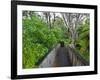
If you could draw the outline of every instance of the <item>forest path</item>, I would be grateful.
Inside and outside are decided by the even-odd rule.
[[[62,47],[60,44],[56,46],[46,57],[39,66],[39,67],[43,68],[41,67],[59,67],[72,66],[69,58],[68,47],[64,46]]]
[[[74,49],[69,46],[64,46],[62,43],[61,45],[57,45],[47,56],[42,62],[39,66],[41,68],[45,67],[43,68],[48,67],[62,67],[77,66],[84,66],[89,65],[89,62],[88,62],[81,56],[77,53],[76,52]]]
[[[55,57],[54,65],[52,66],[57,67],[72,66],[71,65],[71,64],[68,53],[68,48],[64,46],[65,47],[61,47],[61,45],[57,50],[55,54],[56,54]]]

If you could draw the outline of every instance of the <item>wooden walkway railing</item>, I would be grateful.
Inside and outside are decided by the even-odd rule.
[[[53,67],[54,62],[55,60],[56,52],[58,49],[60,45],[58,44],[55,48],[54,47],[52,51],[50,51],[50,53],[45,57],[47,58],[43,58],[45,59],[40,63],[39,67],[42,67],[40,68],[45,67]]]
[[[89,65],[89,61],[88,63],[76,50],[68,46],[67,49],[68,47],[67,51],[68,49],[68,54],[70,59],[70,63],[71,62],[73,66],[85,66]]]

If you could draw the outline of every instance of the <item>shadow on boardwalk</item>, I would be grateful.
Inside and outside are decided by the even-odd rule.
[[[72,66],[70,61],[69,56],[67,51],[67,47],[59,47],[57,50],[55,57],[54,65],[52,66],[57,67],[61,67],[68,66]]]

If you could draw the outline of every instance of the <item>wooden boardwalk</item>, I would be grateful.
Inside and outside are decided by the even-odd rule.
[[[77,66],[85,66],[89,65],[89,62],[85,61],[80,55],[80,54],[77,53],[74,49],[69,46],[59,45],[57,45],[46,57],[41,63],[39,66],[39,68],[54,67],[62,67]]]
[[[44,67],[59,67],[72,66],[72,65],[69,58],[68,51],[67,53],[68,49],[67,51],[68,48],[64,46],[62,48],[59,44],[58,46],[55,46],[57,47],[53,49],[47,56],[40,65],[39,67],[41,68]]]
[[[55,58],[54,65],[52,66],[57,67],[59,67],[72,66],[70,61],[69,56],[67,50],[67,48],[65,47],[59,47],[56,53]]]

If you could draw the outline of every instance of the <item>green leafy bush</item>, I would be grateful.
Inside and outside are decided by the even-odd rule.
[[[49,28],[48,27],[45,22],[44,22],[35,14],[34,14],[31,19],[25,18],[27,19],[23,19],[23,68],[29,68],[38,67],[38,63],[37,65],[38,61],[39,61],[47,54],[48,50],[55,46],[57,43],[58,42],[59,42],[61,38],[62,40],[62,32],[63,32],[61,28],[57,27]]]
[[[82,26],[78,29],[79,37],[76,42],[76,47],[79,52],[81,56],[84,56],[82,57],[88,61],[89,61],[89,23],[85,22],[85,24],[81,25]]]

